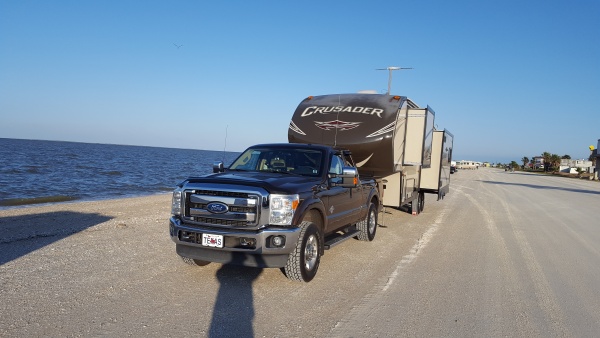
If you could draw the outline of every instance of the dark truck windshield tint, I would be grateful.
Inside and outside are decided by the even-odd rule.
[[[229,168],[230,170],[245,171],[283,172],[307,176],[320,176],[322,170],[323,152],[319,150],[297,148],[249,148],[237,158]]]

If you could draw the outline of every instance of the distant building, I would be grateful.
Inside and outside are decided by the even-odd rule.
[[[533,169],[539,169],[543,170],[544,168],[544,158],[541,156],[536,156],[532,158],[531,164]]]
[[[594,169],[592,161],[581,159],[580,160],[562,159],[560,164],[559,171],[569,173],[576,173],[580,171],[588,173],[593,173]]]

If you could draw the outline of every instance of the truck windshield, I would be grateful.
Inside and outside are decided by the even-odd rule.
[[[229,168],[231,170],[244,171],[281,172],[306,176],[321,176],[323,152],[319,150],[296,148],[249,148],[237,158]]]

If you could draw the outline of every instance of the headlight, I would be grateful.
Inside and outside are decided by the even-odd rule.
[[[182,189],[178,188],[173,191],[172,201],[171,212],[172,215],[181,215],[182,205],[182,194],[183,196]]]
[[[299,202],[299,195],[282,195],[272,194],[270,197],[270,218],[269,223],[275,225],[291,225],[292,219],[295,211],[298,206]]]

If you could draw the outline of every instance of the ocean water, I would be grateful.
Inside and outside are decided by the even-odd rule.
[[[78,200],[96,200],[149,195],[173,190],[175,186],[189,176],[198,176],[211,173],[213,161],[222,161],[228,166],[240,153],[232,152],[150,147],[51,141],[10,139],[0,138],[0,209],[43,203],[55,203]]]

